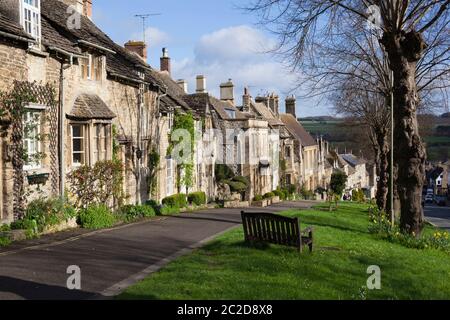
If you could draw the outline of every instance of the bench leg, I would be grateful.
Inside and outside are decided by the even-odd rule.
[[[313,251],[313,243],[312,242],[308,245],[310,253],[314,252]]]

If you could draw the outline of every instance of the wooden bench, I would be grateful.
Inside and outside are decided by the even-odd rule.
[[[250,243],[259,242],[264,242],[281,245],[295,247],[299,250],[300,254],[303,250],[303,246],[308,246],[311,253],[313,250],[313,229],[310,227],[304,230],[300,230],[300,223],[298,218],[290,218],[269,213],[252,213],[242,211],[241,215],[244,229],[245,241]]]

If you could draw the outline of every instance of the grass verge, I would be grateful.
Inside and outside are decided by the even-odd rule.
[[[306,253],[299,255],[295,249],[272,245],[256,248],[247,246],[243,241],[243,233],[241,228],[229,232],[187,256],[179,258],[160,271],[126,290],[118,299],[295,299],[450,299],[450,255],[444,252],[432,249],[423,250],[411,249],[378,238],[374,235],[368,233],[368,215],[366,206],[354,204],[344,204],[335,212],[328,212],[317,209],[302,211],[288,211],[283,214],[301,217],[302,227],[314,226],[316,251],[312,254]],[[367,290],[366,285],[368,277],[367,270],[372,264],[381,267],[381,290]],[[426,232],[432,232],[431,227],[427,227]]]

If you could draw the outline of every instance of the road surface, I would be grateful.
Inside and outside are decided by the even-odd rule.
[[[188,252],[221,233],[240,224],[240,209],[212,209],[198,212],[125,226],[106,231],[90,232],[79,230],[63,233],[29,242],[17,244],[7,249],[0,249],[0,300],[22,299],[57,300],[84,299],[101,299],[117,295],[125,288],[146,277],[177,257]],[[78,266],[81,271],[81,290],[67,290],[67,281],[70,275],[66,272],[69,266]],[[276,212],[294,208],[309,208],[313,202],[286,202],[266,209],[250,209],[246,211],[265,211]]]
[[[425,212],[426,220],[440,228],[445,229],[450,232],[450,207],[441,207],[434,205],[426,205],[425,208]]]

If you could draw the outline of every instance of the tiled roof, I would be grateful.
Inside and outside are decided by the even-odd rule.
[[[269,125],[274,126],[280,126],[284,125],[284,123],[276,117],[272,111],[263,103],[251,102],[251,106],[255,109],[257,113],[270,123],[269,124]]]
[[[280,116],[281,120],[286,126],[291,133],[300,141],[302,145],[307,147],[317,145],[317,143],[315,140],[304,128],[295,118],[295,117],[290,114],[281,114]]]
[[[52,23],[48,18],[42,17],[41,21],[42,29],[42,42],[45,46],[50,47],[56,47],[64,50],[70,53],[77,54],[81,54],[81,50],[76,46],[75,40],[71,41],[68,35],[64,36],[60,33],[57,30],[52,24]]]
[[[0,31],[7,33],[25,38],[32,40],[33,38],[26,33],[21,26],[17,24],[11,20],[6,16],[0,13]]]
[[[197,93],[184,96],[183,98],[190,107],[195,109],[201,112],[209,107],[217,113],[222,120],[231,120],[232,118],[228,115],[227,110],[234,111],[235,113],[235,119],[239,119],[243,120],[248,118],[241,112],[230,102],[220,100],[212,96],[207,93]]]
[[[366,164],[366,161],[353,155],[354,154],[341,154],[340,156],[348,163],[353,167],[355,167],[358,165]]]
[[[76,100],[72,109],[68,116],[73,118],[85,120],[92,119],[112,119],[116,117],[116,116],[100,98],[96,95],[81,94]]]
[[[151,74],[152,76],[167,89],[167,93],[173,101],[173,103],[185,109],[190,109],[189,105],[184,101],[183,97],[186,95],[184,91],[170,76],[167,72],[158,72],[152,69]],[[167,99],[163,99],[167,102]]]

